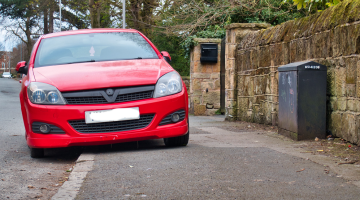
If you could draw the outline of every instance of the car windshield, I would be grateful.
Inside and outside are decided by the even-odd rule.
[[[112,32],[108,33],[95,33],[72,35],[48,38],[42,40],[36,55],[35,63],[35,67],[41,67],[55,65],[90,62],[122,60],[141,59],[159,59],[156,53],[149,43],[138,33],[118,32]]]
[[[3,75],[10,75],[10,72],[4,72]]]

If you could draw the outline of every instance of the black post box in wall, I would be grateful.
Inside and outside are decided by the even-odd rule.
[[[201,63],[217,63],[218,55],[218,44],[201,44],[201,57],[200,59]]]
[[[279,104],[278,119],[279,133],[295,140],[302,140],[315,139],[316,136],[321,139],[326,137],[326,96],[327,74],[327,67],[318,63],[311,61],[306,61],[302,62],[291,63],[278,68],[279,74]]]

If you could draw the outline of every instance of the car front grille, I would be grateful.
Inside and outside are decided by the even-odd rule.
[[[99,104],[108,103],[108,101],[103,97],[65,97],[66,102],[69,104]]]
[[[77,132],[82,133],[103,133],[116,132],[134,130],[141,129],[146,127],[150,124],[154,117],[154,114],[147,114],[145,115],[141,115],[140,118],[141,119],[123,121],[111,122],[95,123],[87,124],[86,125],[85,120],[75,120],[69,121],[69,123]]]
[[[67,104],[77,105],[78,104],[95,104],[116,103],[140,100],[149,99],[153,97],[153,93],[155,88],[154,86],[138,86],[140,87],[118,88],[113,89],[113,88],[94,90],[87,91],[65,92],[61,93],[65,99]],[[110,94],[107,90],[111,90]]]

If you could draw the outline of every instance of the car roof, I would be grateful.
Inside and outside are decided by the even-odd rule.
[[[126,32],[135,33],[139,33],[137,30],[133,29],[125,29],[107,28],[100,28],[98,29],[85,29],[66,31],[58,32],[44,35],[41,37],[42,39],[47,38],[63,36],[72,35],[83,34],[96,33],[100,33],[117,32]]]

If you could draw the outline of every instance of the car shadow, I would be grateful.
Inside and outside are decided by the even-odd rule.
[[[57,148],[45,149],[44,156],[43,158],[36,158],[36,160],[41,162],[58,163],[70,163],[75,162],[84,150],[84,148],[82,147],[69,147],[65,148]],[[28,151],[29,157],[30,155],[30,148]]]
[[[135,142],[119,143],[109,145],[89,146],[84,148],[84,152],[99,154],[102,153],[118,153],[124,152],[145,151],[150,151],[148,150],[154,151],[167,149],[171,149],[184,148],[182,147],[168,147],[164,145],[163,139],[156,139],[152,140],[147,140]]]
[[[184,146],[178,147],[166,147],[162,139],[158,139],[154,140],[147,140],[135,142],[119,143],[106,145],[86,146],[80,146],[63,148],[59,148],[45,149],[45,154],[44,158],[38,158],[39,161],[44,162],[49,162],[53,163],[60,162],[65,163],[70,162],[74,162],[82,153],[105,154],[140,151],[150,151],[148,150],[154,151],[168,149],[173,149],[184,148]],[[30,149],[29,152],[30,155]]]

